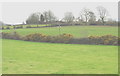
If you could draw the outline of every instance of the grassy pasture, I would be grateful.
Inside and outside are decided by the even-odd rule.
[[[2,43],[3,47],[2,45],[3,54],[2,52],[3,60],[3,74],[15,74],[13,73],[20,74],[26,74],[24,73],[31,74],[29,73],[36,74],[106,74],[104,73],[111,74],[115,73],[114,74],[118,72],[118,50],[117,52],[118,48],[117,46],[95,45],[86,45],[68,44],[45,43],[29,42],[25,41],[11,40],[3,39]]]
[[[29,73],[36,74],[110,74],[117,73],[118,71],[118,46],[100,45],[89,45],[71,44],[67,44],[47,43],[43,43],[31,42],[15,40],[11,40],[3,39],[2,44],[2,50],[3,50],[2,54],[3,58],[3,70],[2,70],[4,74],[14,74],[12,73],[21,74],[26,74],[24,73],[31,74]],[[108,26],[63,26],[65,27],[61,27],[61,31],[59,33],[59,27],[55,27],[37,28],[32,28],[20,29],[16,29],[16,31],[17,32],[22,35],[25,35],[33,33],[41,33],[49,35],[58,35],[64,33],[72,34],[73,36],[77,38],[82,37],[86,37],[92,35],[96,35],[98,36],[110,34],[111,35],[118,36],[118,27]],[[15,31],[15,30],[11,29],[9,30],[1,30],[4,32],[11,32]],[[34,25],[31,26],[34,27]]]
[[[86,37],[92,35],[97,35],[98,36],[110,34],[111,35],[118,36],[118,27],[108,26],[63,26],[65,27],[61,27],[61,31],[59,33],[59,27],[53,27],[39,28],[35,28],[21,29],[16,29],[17,32],[21,34],[21,35],[25,35],[33,33],[41,33],[49,35],[58,35],[64,33],[72,34],[73,36],[77,38],[82,37]],[[3,32],[11,32],[16,30],[10,29],[12,30],[3,30]]]
[[[29,26],[31,27],[35,27],[46,26],[50,26],[50,24],[45,24],[41,25],[16,25],[16,27],[24,26],[22,27],[25,28]],[[8,27],[11,29],[15,28],[14,27],[14,26],[1,26],[5,28],[3,29],[6,29]]]

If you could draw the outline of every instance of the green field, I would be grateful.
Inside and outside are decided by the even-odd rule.
[[[21,35],[25,35],[33,33],[41,33],[49,35],[58,35],[64,33],[72,34],[73,36],[78,38],[81,37],[86,37],[92,35],[97,35],[98,36],[110,34],[111,35],[118,36],[118,27],[108,26],[63,26],[65,27],[61,27],[61,31],[59,33],[59,27],[54,27],[40,28],[36,28],[22,29],[16,29],[17,32],[21,34]],[[12,32],[16,30],[10,29],[12,30],[3,30],[3,32]]]
[[[13,73],[20,74],[26,74],[24,73],[31,74],[29,73],[34,74],[106,74],[113,74],[118,73],[118,47],[116,46],[98,45],[88,45],[70,44],[65,44],[47,43],[28,42],[27,41],[11,40],[3,39],[2,43],[3,47],[2,45],[3,54],[2,52],[3,60],[3,74],[15,74]],[[22,31],[18,31],[25,34],[27,34]],[[66,26],[65,28],[67,28]],[[20,30],[22,30],[21,28]],[[28,28],[27,30],[29,30]]]
[[[44,24],[42,25],[17,25],[14,27],[18,27],[23,26],[23,28],[25,28],[29,26],[31,27],[35,27],[46,26],[50,26],[50,24]],[[13,27],[15,26],[1,26],[5,29],[8,27],[11,29],[15,28]]]
[[[118,46],[104,45],[90,45],[70,44],[66,44],[48,43],[32,42],[15,40],[11,40],[3,39],[2,43],[2,47],[3,53],[2,51],[3,61],[3,68],[2,72],[5,74],[14,74],[12,73],[21,74],[66,74],[117,74],[118,72]],[[50,35],[58,35],[64,33],[71,34],[75,37],[77,38],[82,37],[86,37],[91,35],[95,35],[100,36],[109,34],[111,35],[118,36],[118,27],[108,26],[65,26],[60,28],[62,29],[59,32],[59,27],[55,27],[37,28],[30,28],[20,29],[12,30],[14,29],[6,30],[1,30],[4,32],[11,32],[15,31],[22,35],[25,35],[33,33],[40,33]]]

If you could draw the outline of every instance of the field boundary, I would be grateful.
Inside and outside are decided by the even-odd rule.
[[[2,28],[0,28],[0,30],[9,30],[9,29],[46,28],[46,27],[61,27],[61,26],[64,27],[64,26],[85,26],[85,25],[71,25],[69,24],[69,25],[68,24],[63,24],[62,26],[61,24],[53,24],[53,25],[39,26],[37,27],[37,24],[36,27],[31,27],[31,25],[14,25],[14,27],[13,26],[6,26],[6,28],[4,28],[4,26],[2,26]],[[100,26],[100,27],[111,27],[111,25],[87,25],[87,26]],[[118,26],[112,26],[112,27],[118,27]],[[25,28],[23,26],[26,26]],[[10,27],[13,27],[13,28],[10,28]],[[27,26],[29,26],[27,27]]]
[[[0,38],[6,39],[21,40],[26,41],[39,42],[43,42],[54,43],[58,43],[73,44],[82,44],[97,45],[113,45],[117,46],[120,45],[120,37],[110,35],[98,36],[91,36],[83,38],[74,38],[73,35],[69,34],[61,34],[57,36],[51,36],[38,33],[31,34],[23,36],[20,35],[16,32],[8,33],[2,32],[1,34],[2,38],[1,36]]]

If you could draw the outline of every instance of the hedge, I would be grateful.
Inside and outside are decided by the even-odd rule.
[[[87,44],[102,45],[119,45],[120,43],[120,37],[110,35],[98,36],[91,36],[84,38],[78,38],[78,39],[73,37],[73,35],[69,34],[63,34],[55,36],[51,36],[43,34],[37,33],[27,35],[23,36],[20,35],[16,32],[9,33],[3,32],[1,33],[2,37],[1,38],[5,39],[9,39],[22,40],[26,41],[41,42],[45,42],[56,43],[60,43],[75,44]]]

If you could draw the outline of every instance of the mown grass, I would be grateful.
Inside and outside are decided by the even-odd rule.
[[[85,45],[71,44],[67,44],[45,43],[29,42],[25,41],[11,40],[3,39],[2,43],[3,57],[3,74],[43,74],[113,74],[118,73],[118,47],[116,46],[96,45]],[[66,26],[65,28],[67,28]]]
[[[0,39],[0,75],[2,75],[2,39]]]
[[[33,28],[25,29],[21,29],[11,30],[13,29],[9,30],[3,30],[3,32],[11,32],[16,31],[22,35],[25,35],[33,33],[41,33],[49,35],[57,35],[65,33],[70,34],[71,34],[75,37],[79,38],[80,37],[86,37],[92,35],[97,35],[98,36],[110,34],[111,35],[118,36],[118,27],[106,26],[63,26],[65,27],[61,27],[60,33],[59,31],[59,27],[53,27],[39,28]]]

